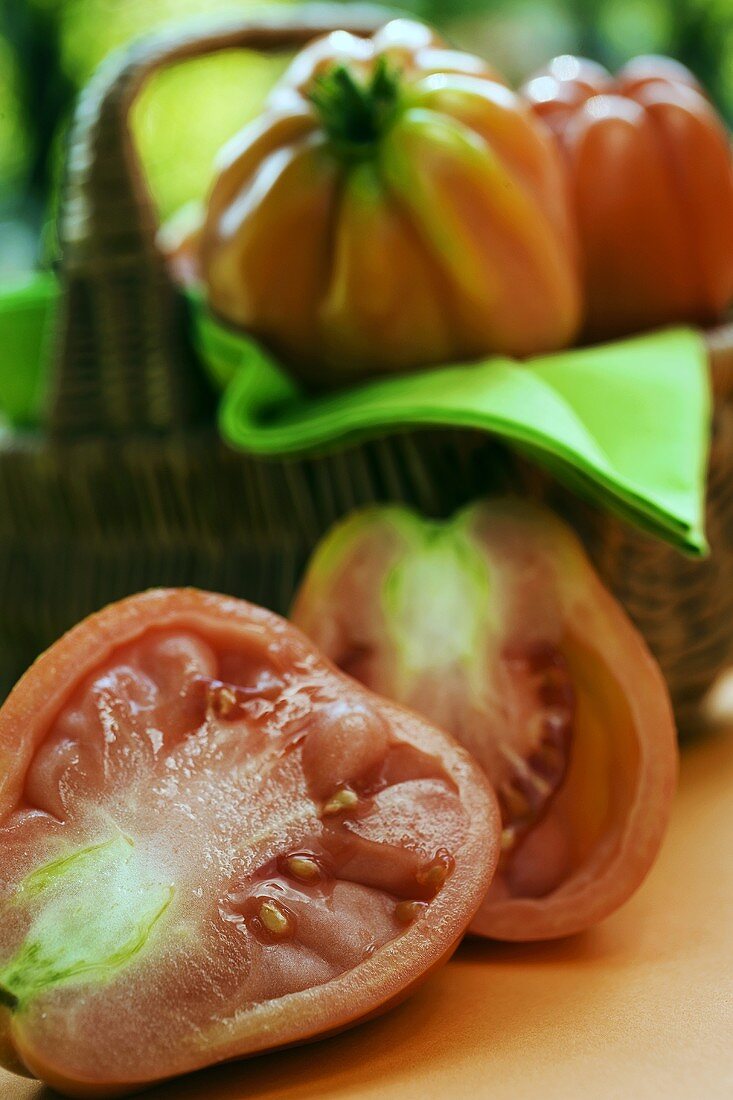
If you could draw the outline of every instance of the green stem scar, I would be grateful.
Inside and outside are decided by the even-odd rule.
[[[362,82],[347,64],[336,64],[317,79],[309,97],[320,117],[323,126],[339,151],[348,155],[364,155],[379,139],[391,123],[399,101],[399,73],[390,67],[384,58],[379,58],[370,76]]]
[[[31,906],[34,912],[26,938],[17,952],[0,970],[0,1004],[14,1010],[21,1009],[35,996],[57,985],[74,981],[105,981],[130,962],[145,947],[154,926],[170,904],[174,891],[171,885],[160,882],[151,872],[129,838],[119,835],[109,841],[79,850],[43,866],[23,880],[11,904]]]

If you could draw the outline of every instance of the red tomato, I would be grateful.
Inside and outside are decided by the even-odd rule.
[[[523,357],[567,346],[577,335],[581,310],[575,236],[561,156],[522,98],[509,90],[486,61],[446,47],[427,26],[401,18],[385,24],[370,40],[337,31],[308,45],[296,58],[270,96],[262,115],[233,138],[220,153],[200,241],[201,270],[210,306],[223,320],[260,338],[304,381],[330,387],[370,376],[497,354]]]
[[[304,1040],[344,1027],[391,1004],[449,955],[482,901],[498,856],[499,814],[489,786],[468,753],[418,717],[373,695],[334,669],[296,629],[275,615],[233,599],[187,589],[135,595],[87,619],[44,654],[22,679],[0,712],[0,885],[4,917],[0,925],[0,1052],[72,1096],[116,1095],[201,1066]]]
[[[455,735],[480,762],[495,785],[502,810],[503,850],[496,876],[472,926],[474,932],[512,941],[551,938],[583,930],[613,911],[638,887],[656,855],[666,824],[676,776],[676,738],[668,696],[659,669],[618,604],[602,586],[572,532],[548,512],[515,500],[476,504],[448,523],[428,522],[400,507],[375,508],[352,516],[334,530],[315,553],[295,604],[292,617],[334,661],[368,686],[415,709]]]
[[[638,56],[613,78],[603,67],[579,57],[557,57],[523,89],[536,114],[549,124],[565,157],[581,247],[586,304],[585,337],[603,339],[669,323],[685,321],[708,325],[720,320],[733,300],[733,164],[727,130],[690,71],[671,58]]]

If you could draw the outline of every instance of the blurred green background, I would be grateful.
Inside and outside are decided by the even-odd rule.
[[[0,279],[53,258],[55,247],[53,210],[61,168],[64,129],[78,88],[108,52],[147,30],[178,18],[204,13],[252,10],[259,5],[247,0],[0,0]],[[665,52],[684,60],[702,80],[730,122],[733,118],[733,0],[401,0],[400,10],[409,10],[441,27],[452,40],[488,56],[512,78],[519,80],[557,52],[579,52],[615,66],[638,52]],[[233,53],[190,63],[160,75],[145,90],[134,111],[134,127],[150,183],[163,219],[205,190],[215,151],[225,139],[253,114],[284,63],[280,60]]]

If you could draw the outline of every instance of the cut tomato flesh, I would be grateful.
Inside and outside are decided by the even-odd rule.
[[[491,738],[483,737],[484,747],[480,759],[495,786],[502,812],[503,829],[502,846],[505,852],[514,848],[521,837],[541,819],[566,774],[571,746],[574,709],[574,692],[567,664],[559,650],[549,645],[536,645],[524,654],[515,653],[502,657],[499,670],[504,690],[512,705],[511,715],[501,731],[497,728]]]
[[[471,930],[490,936],[520,940],[561,936],[584,929],[614,910],[635,890],[653,862],[667,821],[676,775],[676,740],[669,699],[659,670],[622,610],[600,584],[574,535],[550,513],[522,501],[498,500],[474,505],[447,523],[428,522],[399,507],[373,508],[345,520],[324,540],[311,561],[293,609],[293,618],[333,660],[374,690],[407,705],[452,733],[478,760],[496,788],[503,820],[502,854],[496,875]]]
[[[499,847],[499,812],[479,769],[449,739],[414,716],[377,698],[333,670],[297,632],[282,620],[243,603],[192,591],[148,593],[109,608],[72,631],[31,669],[0,713],[0,751],[10,765],[0,795],[0,881],[3,910],[0,943],[0,1015],[18,1057],[30,1070],[74,1096],[122,1092],[209,1063],[333,1031],[390,1003],[450,952],[474,914],[491,878]]]

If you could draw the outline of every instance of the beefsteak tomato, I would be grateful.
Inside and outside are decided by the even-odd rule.
[[[721,318],[733,299],[733,164],[727,130],[690,71],[669,58],[638,57],[613,77],[599,64],[566,55],[555,60],[523,88],[537,115],[548,123],[564,153],[570,174],[571,198],[578,225],[586,302],[585,336],[590,339],[613,337],[673,322],[712,324]]]
[[[339,31],[311,44],[296,59],[271,96],[266,112],[222,150],[200,240],[202,269],[211,305],[221,317],[257,335],[312,384],[346,382],[356,377],[499,353],[521,356],[565,346],[575,337],[580,312],[576,254],[565,182],[557,149],[524,101],[505,86],[483,60],[446,48],[426,26],[396,19],[367,40]]]
[[[0,1046],[4,1063],[24,1068],[71,1096],[117,1095],[195,1068],[332,1032],[387,1007],[449,955],[476,911],[491,878],[499,847],[499,809],[480,769],[460,746],[416,716],[371,694],[332,667],[296,629],[278,617],[241,601],[191,590],[159,590],[127,599],[85,620],[44,654],[21,680],[0,712]]]
[[[314,555],[294,605],[293,618],[339,666],[375,690],[415,709],[449,731],[471,751],[494,783],[503,815],[502,854],[497,872],[471,931],[504,940],[531,940],[563,936],[586,928],[616,909],[642,881],[660,846],[675,784],[677,756],[675,730],[667,691],[656,663],[621,608],[601,584],[573,533],[548,511],[519,501],[497,500],[472,506],[448,523],[428,522],[403,508],[388,506],[357,513],[334,529]]]

